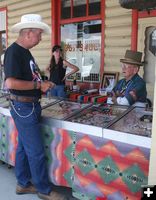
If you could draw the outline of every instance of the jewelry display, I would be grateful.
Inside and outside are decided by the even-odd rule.
[[[152,110],[146,110],[146,108],[134,107],[129,113],[124,116],[118,121],[109,127],[111,129],[118,131],[126,132],[129,133],[139,135],[150,137],[151,137],[152,123]]]
[[[97,105],[90,107],[86,109],[74,116],[69,119],[71,122],[75,122],[84,124],[96,126],[101,127],[106,127],[115,119],[119,116],[125,111],[127,110],[127,107],[123,107],[123,109],[120,105],[120,107],[106,104],[101,104],[103,105]]]

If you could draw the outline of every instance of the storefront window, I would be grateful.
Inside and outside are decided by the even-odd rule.
[[[88,0],[90,1],[84,0],[61,0],[61,19],[66,19],[78,17],[84,17],[90,15],[95,15],[100,14],[101,10],[100,11],[101,4],[101,0]]]
[[[77,80],[82,81],[86,81],[99,82],[100,80],[99,74],[100,70],[100,66],[101,46],[101,20],[95,20],[93,21],[81,22],[77,23],[62,25],[61,28],[61,44],[64,50],[64,55],[67,60],[72,63],[78,66],[80,70],[77,74]],[[72,75],[68,80],[72,80],[73,79]]]
[[[69,0],[61,0],[61,17],[62,19],[66,19],[71,18],[71,1]]]
[[[89,0],[89,15],[95,15],[100,13],[101,12],[100,8],[101,0]]]
[[[86,16],[86,0],[82,0],[80,1],[74,1],[73,4],[73,17],[79,17]]]

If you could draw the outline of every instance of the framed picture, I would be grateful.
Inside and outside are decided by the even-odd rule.
[[[117,82],[118,81],[119,73],[120,72],[104,72],[102,78],[101,84],[101,88],[105,88],[107,91],[111,91]]]

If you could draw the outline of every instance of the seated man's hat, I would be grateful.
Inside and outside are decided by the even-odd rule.
[[[125,57],[122,59],[120,59],[120,62],[125,63],[132,64],[140,66],[144,64],[143,63],[141,60],[142,60],[142,52],[134,51],[130,50],[126,50]]]
[[[20,30],[28,28],[34,28],[43,30],[44,33],[49,34],[50,34],[50,28],[46,23],[42,22],[42,17],[38,14],[25,14],[27,15],[23,15],[21,18],[21,21],[12,26],[11,31],[15,33],[18,33]]]

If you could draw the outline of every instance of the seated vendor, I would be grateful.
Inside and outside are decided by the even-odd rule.
[[[147,93],[146,88],[146,84],[144,80],[138,75],[138,71],[139,71],[141,65],[143,65],[142,61],[141,63],[142,55],[142,54],[143,53],[130,50],[127,50],[123,59],[119,59],[122,64],[122,71],[124,78],[118,81],[118,82],[114,88],[113,87],[112,96],[112,102],[120,105],[124,105],[131,106],[129,105],[145,106]]]

